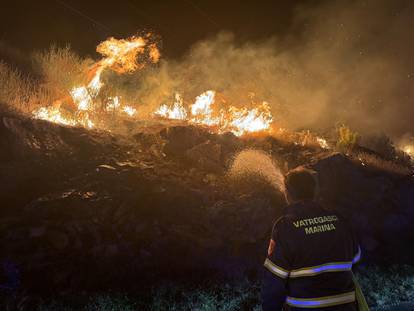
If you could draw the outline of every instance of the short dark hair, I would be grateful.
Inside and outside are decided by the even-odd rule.
[[[287,174],[285,178],[285,186],[290,198],[296,201],[299,200],[310,200],[314,199],[316,195],[317,185],[316,172],[306,168],[302,167],[298,167]]]

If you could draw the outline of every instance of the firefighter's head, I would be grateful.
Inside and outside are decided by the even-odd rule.
[[[292,203],[300,201],[307,201],[315,199],[317,191],[318,186],[316,172],[312,170],[302,167],[298,167],[287,174],[285,178],[286,196],[289,203]]]

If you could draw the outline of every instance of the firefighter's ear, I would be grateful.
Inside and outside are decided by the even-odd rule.
[[[286,190],[285,189],[284,195],[286,203],[286,204],[290,204],[294,203],[294,202],[291,198],[288,191]]]
[[[268,250],[268,256],[271,256],[273,254],[275,247],[276,244],[274,240],[272,239],[271,238],[269,243]]]

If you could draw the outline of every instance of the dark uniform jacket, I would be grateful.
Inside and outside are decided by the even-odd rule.
[[[360,259],[360,249],[349,223],[335,212],[322,209],[316,202],[300,202],[287,207],[285,214],[277,220],[273,228],[272,237],[269,247],[268,256],[264,264],[265,268],[262,292],[263,310],[268,311],[285,310],[305,310],[309,308],[317,308],[317,310],[357,310],[356,304],[352,271],[352,266]]]

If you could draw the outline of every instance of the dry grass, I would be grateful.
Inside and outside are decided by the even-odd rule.
[[[402,175],[404,176],[414,174],[412,169],[397,163],[393,161],[385,160],[378,156],[364,152],[361,152],[353,155],[353,159],[363,165],[369,168],[373,168],[377,170],[384,171],[393,174],[398,175]]]
[[[46,106],[51,104],[55,101],[68,96],[70,90],[75,86],[83,84],[86,78],[86,73],[92,61],[88,59],[83,59],[71,51],[69,47],[61,48],[53,46],[49,50],[42,52],[35,53],[33,56],[33,70],[40,79],[35,79],[22,73],[0,60],[0,102],[11,110],[30,114],[36,109],[42,106]]]
[[[69,92],[73,87],[86,84],[87,73],[93,61],[89,59],[83,59],[72,51],[69,46],[62,48],[60,48],[53,45],[47,50],[33,54],[34,70],[41,76],[42,86],[57,99],[67,96]]]
[[[23,76],[19,71],[11,67],[4,62],[0,61],[0,102],[6,105],[10,109],[15,111],[19,111],[28,112],[33,102],[35,96],[38,91],[38,89],[33,80],[28,77]]]

